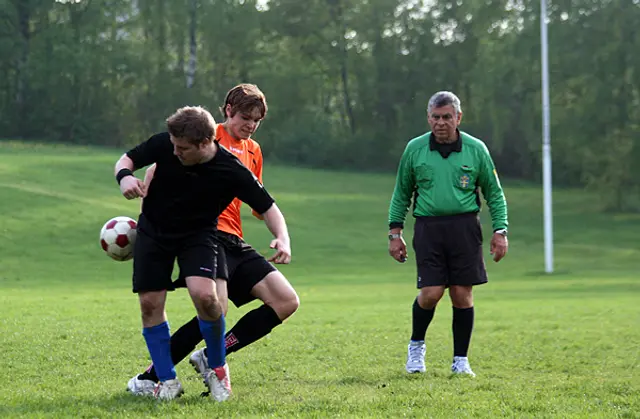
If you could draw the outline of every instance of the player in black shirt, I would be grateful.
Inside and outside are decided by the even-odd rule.
[[[207,345],[208,364],[211,369],[206,378],[212,397],[218,401],[225,401],[232,391],[225,356],[225,321],[214,283],[216,272],[216,247],[215,234],[218,215],[237,197],[262,215],[267,226],[276,238],[276,260],[287,264],[290,259],[290,242],[284,218],[273,199],[256,178],[237,158],[215,141],[215,121],[209,112],[200,107],[183,107],[167,119],[168,132],[155,135],[127,152],[116,163],[115,172],[122,194],[128,199],[145,197],[138,223],[133,265],[133,291],[139,295],[143,327],[143,334],[159,379],[154,396],[161,399],[172,399],[181,395],[183,391],[176,375],[170,352],[170,333],[164,308],[167,290],[173,290],[171,275],[176,258],[198,315],[200,329]],[[157,165],[153,183],[146,192],[143,183],[133,175],[133,171],[154,163]]]

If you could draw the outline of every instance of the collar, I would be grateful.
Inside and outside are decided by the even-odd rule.
[[[437,142],[433,133],[430,134],[429,147],[431,151],[437,150],[445,160],[453,152],[461,152],[462,148],[462,142],[460,132],[456,128],[457,140],[452,143],[448,144],[443,144]]]

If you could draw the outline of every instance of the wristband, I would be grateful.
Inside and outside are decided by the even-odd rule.
[[[117,183],[120,185],[122,179],[125,177],[134,175],[132,171],[131,170],[127,168],[123,168],[117,173],[116,178]]]

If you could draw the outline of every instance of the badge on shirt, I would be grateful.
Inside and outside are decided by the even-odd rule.
[[[462,175],[460,178],[460,185],[461,187],[466,189],[469,186],[470,182],[470,177],[467,175]]]

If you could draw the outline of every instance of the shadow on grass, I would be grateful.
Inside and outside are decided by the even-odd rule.
[[[174,401],[164,402],[148,397],[135,396],[126,392],[119,392],[109,396],[97,395],[82,397],[57,397],[53,400],[49,398],[34,397],[11,406],[0,406],[0,418],[29,416],[42,417],[114,417],[124,412],[128,414],[138,414],[142,417],[148,417],[158,415],[163,415],[173,403],[177,406],[196,405],[213,401],[198,394],[185,395]]]

